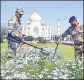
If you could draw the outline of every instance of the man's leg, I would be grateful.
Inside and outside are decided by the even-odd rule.
[[[82,52],[80,48],[78,49],[79,48],[75,48],[75,60],[79,62],[81,67],[82,65],[83,67],[82,63],[83,65],[83,58],[82,60],[83,50]]]
[[[14,54],[15,57],[16,55],[17,49],[19,45],[18,43],[14,42],[12,44],[12,50]]]
[[[13,58],[12,53],[13,55],[12,46],[12,41],[10,40],[8,40],[8,49],[10,54],[9,54],[8,58]]]
[[[10,47],[10,40],[8,40],[8,50]]]
[[[11,54],[10,54],[9,58],[13,58],[14,57],[15,58],[16,57],[16,53],[19,46],[19,44],[10,40],[8,40],[8,48]]]
[[[82,50],[81,52],[80,48],[75,48],[75,60],[81,59],[80,60],[82,59]]]

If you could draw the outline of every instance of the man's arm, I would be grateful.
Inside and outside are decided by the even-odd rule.
[[[62,34],[62,38],[63,40],[65,36],[66,37],[68,35],[70,35],[70,31],[69,28]]]
[[[9,21],[8,21],[9,33],[11,33],[12,36],[17,36],[17,37],[22,34],[20,33],[15,29],[16,25],[16,19],[17,18],[13,17],[12,18],[11,17]]]
[[[13,35],[11,36],[16,36],[16,31],[14,30],[14,26],[16,23],[16,19],[13,17],[12,16],[8,22],[9,31],[7,31]]]

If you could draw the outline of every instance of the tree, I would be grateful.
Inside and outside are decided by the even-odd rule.
[[[56,41],[57,37],[55,34],[55,39]]]
[[[28,41],[33,41],[35,39],[31,36],[27,36],[23,38],[25,39],[23,40]]]
[[[37,40],[41,43],[45,43],[47,41],[42,37],[38,37]]]
[[[4,42],[3,41],[4,36],[0,33],[0,42]]]
[[[54,34],[53,36],[53,40],[55,40]]]

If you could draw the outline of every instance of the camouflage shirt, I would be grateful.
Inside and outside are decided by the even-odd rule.
[[[83,25],[79,25],[79,26],[75,28],[72,26],[69,27],[62,35],[62,39],[68,35],[71,35],[72,36],[72,40],[73,40],[75,46],[78,46],[75,44],[82,42],[83,42]]]
[[[10,34],[11,32],[12,36],[15,36],[19,34],[19,32],[20,34],[22,30],[20,20],[15,16],[14,16],[10,18],[8,22],[9,32]]]

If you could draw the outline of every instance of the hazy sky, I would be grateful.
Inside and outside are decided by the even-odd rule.
[[[24,15],[21,20],[22,22],[23,23],[27,24],[26,23],[29,18],[29,17],[34,11],[36,8],[37,13],[41,16],[43,21],[47,24],[50,24],[51,26],[51,28],[52,34],[56,34],[57,32],[57,19],[60,18],[60,23],[61,33],[62,33],[70,26],[69,22],[69,18],[72,16],[76,16],[81,24],[83,24],[83,1],[2,1],[1,4],[1,23],[7,23],[9,19],[13,14],[14,16],[15,11],[17,7],[22,7],[24,10]]]

